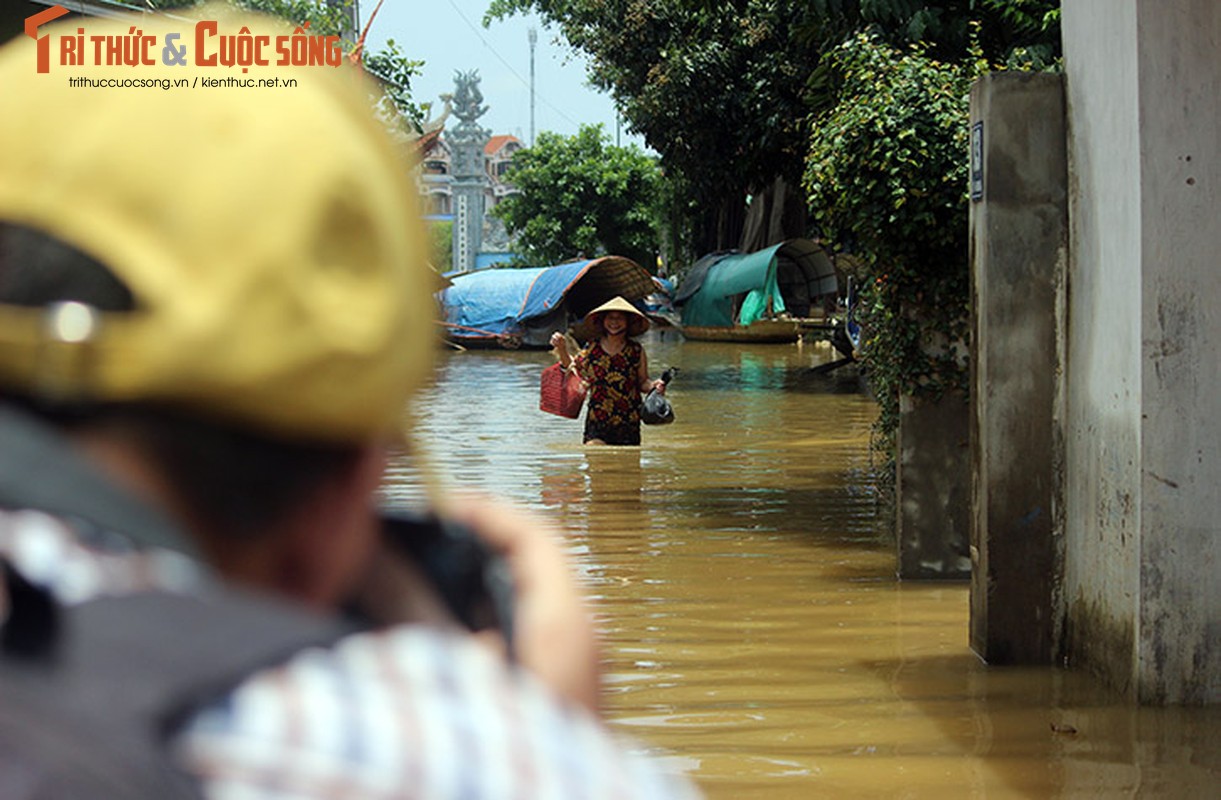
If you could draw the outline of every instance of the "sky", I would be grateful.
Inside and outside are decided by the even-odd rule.
[[[601,123],[612,144],[616,142],[616,113],[609,95],[598,92],[587,83],[585,59],[563,43],[556,29],[545,28],[535,15],[515,16],[483,28],[481,20],[491,0],[385,0],[370,29],[366,45],[377,48],[392,38],[409,59],[425,61],[421,75],[412,80],[412,94],[417,103],[433,102],[433,116],[441,112],[440,94],[453,91],[455,71],[478,70],[481,90],[489,110],[478,122],[494,134],[514,134],[527,146],[531,144],[529,28],[536,28],[534,132],[550,131],[565,135],[575,135],[581,125]],[[619,144],[643,146],[641,138],[629,135],[621,125],[618,130]],[[376,6],[376,0],[360,0],[362,27]],[[447,128],[458,122],[451,116]]]

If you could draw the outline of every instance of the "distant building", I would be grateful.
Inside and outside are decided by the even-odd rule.
[[[453,213],[451,187],[451,153],[449,145],[440,136],[433,136],[430,141],[425,143],[425,149],[421,155],[417,183],[422,203],[424,215],[432,217],[449,217]]]
[[[507,174],[512,165],[514,154],[523,148],[522,143],[515,137],[511,135],[494,135],[489,141],[485,149],[485,154],[487,158],[487,171],[491,182],[493,205],[509,195],[517,193],[519,190],[506,180]]]
[[[442,136],[431,136],[423,144],[417,183],[426,216],[436,219],[449,218],[453,212],[451,184],[452,180],[451,148]],[[485,167],[489,182],[485,192],[485,209],[490,210],[502,200],[519,191],[505,179],[514,155],[525,146],[513,135],[493,135],[484,148]]]

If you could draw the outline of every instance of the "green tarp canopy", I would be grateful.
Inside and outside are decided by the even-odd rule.
[[[837,292],[837,282],[833,265],[821,247],[807,239],[793,239],[750,254],[736,253],[716,254],[694,268],[676,297],[675,304],[681,306],[682,324],[693,326],[722,326],[747,325],[762,317],[786,312],[795,317],[807,317],[817,298]]]

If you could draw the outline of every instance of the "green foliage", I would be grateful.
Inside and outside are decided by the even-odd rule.
[[[507,180],[521,191],[503,200],[492,212],[503,220],[526,262],[539,265],[556,264],[580,254],[589,257],[608,254],[628,256],[647,268],[655,263],[658,238],[655,209],[659,175],[655,161],[636,147],[613,147],[600,126],[583,126],[576,136],[567,137],[548,132],[541,132],[534,147],[516,152]]]
[[[377,51],[366,50],[363,55],[364,68],[382,84],[383,94],[378,100],[378,107],[385,118],[406,120],[415,131],[419,131],[424,121],[423,109],[413,101],[411,91],[411,79],[421,74],[422,61],[408,59],[393,39],[387,39],[384,49]]]
[[[969,87],[976,75],[974,62],[964,66],[936,62],[921,48],[895,49],[870,36],[860,35],[838,48],[833,61],[842,81],[839,102],[813,124],[805,181],[812,210],[826,237],[840,249],[854,253],[861,289],[859,310],[865,335],[863,354],[881,410],[877,431],[885,452],[892,452],[900,395],[931,399],[948,390],[967,391],[965,352],[968,293],[968,205]]]
[[[744,0],[732,3],[634,0],[497,0],[491,4],[488,20],[531,10],[556,27],[571,46],[589,56],[589,76],[593,85],[611,92],[630,130],[643,136],[648,146],[658,153],[668,182],[687,193],[693,220],[687,229],[696,253],[737,244],[747,195],[782,176],[795,185],[800,178],[806,140],[806,77],[818,58],[818,48],[793,35],[794,23],[804,17],[807,0]]]
[[[995,14],[999,23],[996,27],[1010,33],[1010,45],[1004,53],[997,54],[997,58],[1003,61],[1008,68],[1032,70],[1059,70],[1062,51],[1060,32],[1061,9],[1059,0],[983,0],[984,7]]]
[[[437,221],[428,223],[430,262],[437,271],[446,272],[450,270],[453,262],[453,223],[449,221]]]
[[[233,5],[280,18],[296,25],[310,20],[310,32],[331,35],[341,35],[351,3],[332,4],[324,0],[227,0]]]
[[[1038,68],[1054,65],[1059,54],[1059,0],[665,0],[492,0],[484,22],[534,10],[573,47],[588,56],[590,81],[611,93],[625,120],[659,154],[668,185],[687,199],[674,204],[693,216],[687,224],[669,227],[685,239],[679,248],[698,254],[737,244],[745,197],[780,177],[795,185],[803,169],[811,111],[827,110],[840,95],[835,72],[824,56],[859,32],[871,31],[896,47],[922,41],[936,58],[957,62],[967,59],[975,40],[987,61]]]
[[[352,0],[339,4],[332,4],[324,0],[226,0],[230,5],[282,19],[293,24],[302,24],[309,20],[311,33],[321,33],[327,35],[341,35]],[[119,3],[141,10],[148,9],[163,11],[184,11],[203,5],[209,0],[115,0]]]
[[[962,61],[973,47],[978,47],[989,61],[1001,63],[1021,63],[1041,69],[1054,64],[1060,56],[1061,46],[1059,32],[1060,0],[811,0],[814,30],[825,41],[837,38],[842,41],[857,33],[868,32],[895,46],[917,43],[926,45],[931,56],[943,60]]]

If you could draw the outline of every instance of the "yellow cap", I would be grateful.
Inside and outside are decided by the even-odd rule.
[[[196,66],[194,22],[149,15],[117,20],[79,18],[38,28],[37,35],[50,37],[50,70],[39,74],[36,40],[22,35],[0,50],[0,74],[5,122],[0,128],[0,219],[42,230],[102,262],[122,280],[135,296],[137,311],[91,318],[80,309],[32,309],[0,305],[0,384],[86,401],[155,401],[234,421],[284,436],[357,442],[399,427],[408,395],[429,375],[434,349],[433,281],[407,163],[372,110],[373,87],[345,57],[343,66]],[[154,65],[66,66],[59,64],[61,36],[75,36],[84,27],[85,57],[94,60],[94,36],[155,36]],[[267,35],[273,64],[276,38],[293,31],[263,17],[237,16],[221,7],[199,11],[199,19],[219,20],[219,34]],[[189,49],[183,66],[161,52],[171,32]],[[234,81],[280,80],[269,89]],[[116,84],[71,85],[79,78]]]

